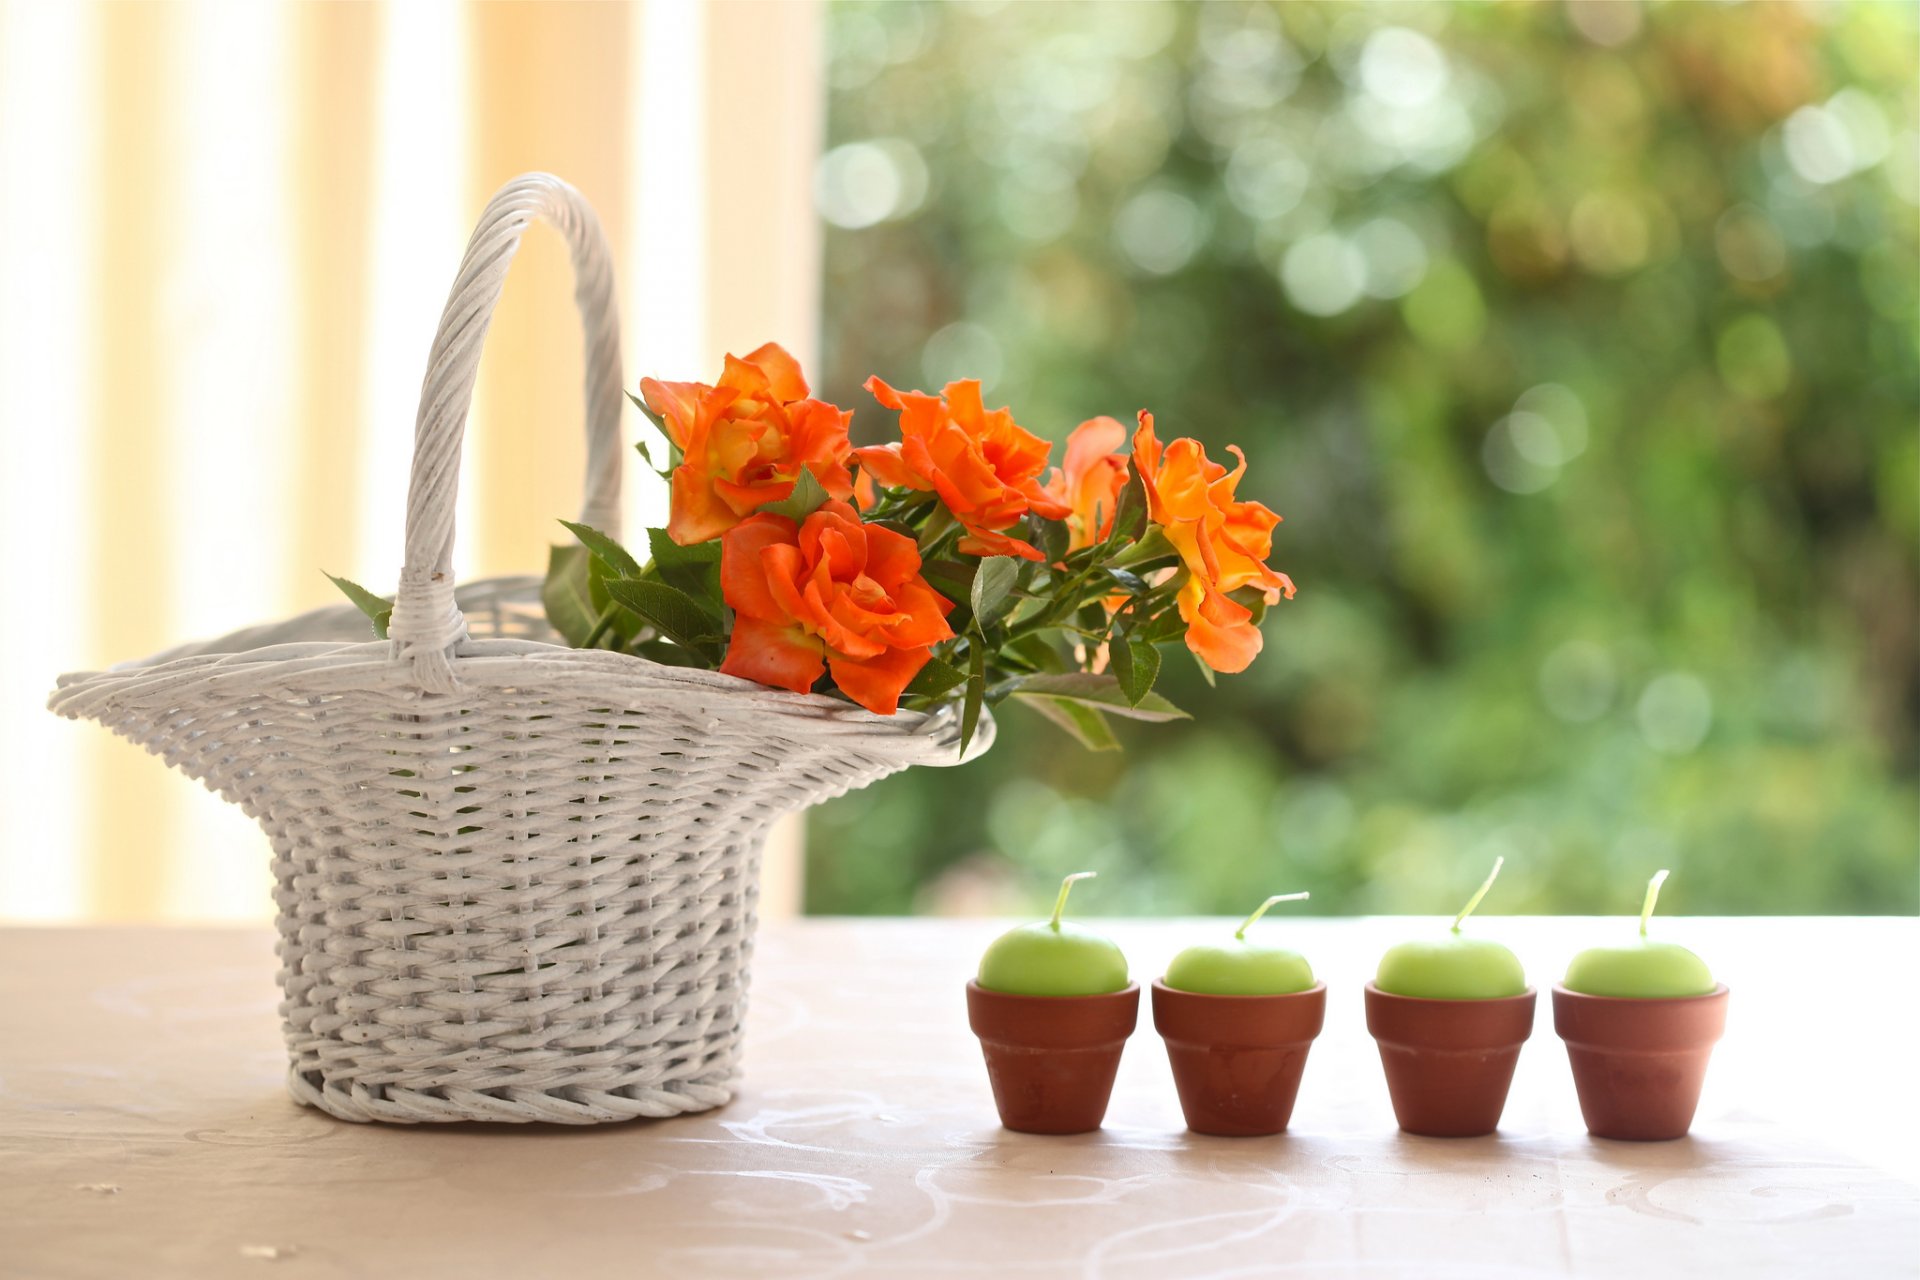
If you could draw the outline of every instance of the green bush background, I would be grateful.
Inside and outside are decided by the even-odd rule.
[[[1244,446],[1253,465],[1241,490],[1284,513],[1274,559],[1301,591],[1268,617],[1263,658],[1210,689],[1186,661],[1170,661],[1161,688],[1195,715],[1190,725],[1124,725],[1125,754],[1086,754],[1023,708],[1002,709],[996,749],[965,770],[917,770],[818,809],[811,818],[806,908],[812,912],[1003,911],[1041,905],[1067,870],[1100,870],[1081,905],[1093,913],[1243,912],[1268,892],[1310,888],[1317,912],[1451,911],[1497,853],[1509,859],[1492,910],[1626,912],[1654,867],[1676,869],[1663,903],[1678,913],[1913,912],[1920,907],[1916,559],[1920,498],[1915,9],[1903,5],[1219,4],[837,4],[831,12],[829,142],[817,184],[826,238],[823,395],[857,408],[856,436],[880,440],[891,422],[858,387],[868,372],[911,387],[977,374],[1028,428],[1057,439],[1085,416],[1155,411],[1162,434]]]

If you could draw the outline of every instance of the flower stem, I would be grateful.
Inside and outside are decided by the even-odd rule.
[[[620,606],[611,602],[601,613],[594,627],[580,647],[584,649],[592,649],[611,627]]]
[[[1136,542],[1108,561],[1111,565],[1123,567],[1173,552],[1174,548],[1158,527],[1152,527]]]
[[[941,539],[951,530],[957,527],[957,522],[947,508],[943,505],[936,509],[921,529],[917,540],[923,559],[932,558]]]

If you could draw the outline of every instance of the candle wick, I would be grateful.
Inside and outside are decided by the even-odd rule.
[[[1504,856],[1497,856],[1489,875],[1454,919],[1451,931],[1459,934],[1462,922],[1475,910],[1486,895],[1497,878],[1504,864]]]
[[[1310,893],[1306,891],[1270,896],[1239,926],[1234,935],[1236,940],[1244,942],[1246,931],[1261,918],[1273,906],[1282,902],[1306,900],[1310,898]]]
[[[1061,928],[1061,919],[1072,885],[1079,880],[1094,878],[1098,873],[1090,871],[1071,873],[1063,879],[1048,925],[1051,930],[1057,933]]]
[[[1669,869],[1660,869],[1650,880],[1643,904],[1643,908],[1640,916],[1639,931],[1641,938],[1648,936],[1648,921],[1654,909],[1659,892],[1669,874]]]

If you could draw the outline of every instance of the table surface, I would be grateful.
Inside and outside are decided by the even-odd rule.
[[[1499,1135],[1464,1141],[1398,1134],[1361,1012],[1361,987],[1381,949],[1439,923],[1372,919],[1283,921],[1261,926],[1306,952],[1331,989],[1326,1028],[1311,1054],[1290,1133],[1261,1139],[1204,1138],[1183,1130],[1164,1052],[1142,1007],[1103,1132],[1064,1139],[1015,1134],[999,1128],[961,994],[975,956],[1000,926],[982,921],[798,921],[766,927],[756,955],[745,1089],[731,1106],[702,1116],[586,1128],[352,1126],[297,1106],[284,1094],[270,936],[265,930],[0,930],[0,1274],[9,1277],[440,1276],[1131,1277],[1713,1275],[1920,1275],[1913,1006],[1871,1009],[1865,993],[1888,981],[1911,988],[1919,931],[1914,920],[1663,920],[1660,934],[1696,946],[1733,990],[1730,1019],[1691,1138],[1652,1145],[1593,1141],[1582,1131],[1566,1059],[1544,1000]],[[1632,927],[1630,922],[1483,917],[1471,928],[1509,943],[1542,980],[1574,949]],[[1182,944],[1231,929],[1229,922],[1106,921],[1140,975],[1156,973]]]

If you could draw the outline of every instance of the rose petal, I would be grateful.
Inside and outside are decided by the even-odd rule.
[[[653,413],[664,421],[666,434],[675,445],[684,449],[688,435],[697,416],[702,395],[712,389],[703,384],[682,382],[663,382],[648,378],[641,381],[642,399]]]
[[[770,548],[791,543],[795,535],[795,523],[783,517],[762,513],[741,522],[727,532],[722,542],[721,577],[723,599],[738,615],[772,621],[782,621],[791,616],[771,591],[765,554]]]
[[[929,648],[889,650],[870,660],[859,660],[829,651],[827,662],[835,684],[853,701],[878,715],[895,715],[901,692],[926,664],[930,656]]]
[[[1104,462],[1124,444],[1126,437],[1125,427],[1117,419],[1101,416],[1084,421],[1069,434],[1063,462],[1068,477],[1077,477],[1085,475]]]
[[[1044,554],[1030,544],[995,531],[978,529],[968,525],[966,534],[956,544],[958,550],[964,554],[979,556],[1011,556],[1034,561],[1045,560]]]
[[[1261,651],[1263,640],[1259,628],[1252,623],[1250,610],[1222,594],[1208,589],[1200,579],[1192,576],[1178,595],[1180,617],[1188,623],[1186,645],[1215,672],[1230,674],[1244,671]]]
[[[775,616],[796,621],[817,631],[821,619],[806,597],[811,571],[797,546],[789,542],[766,546],[760,556],[766,577],[767,588],[777,607]]]
[[[903,462],[901,455],[902,445],[896,444],[864,447],[853,450],[853,455],[864,472],[883,486],[891,488],[907,488],[924,491],[932,487]]]
[[[866,528],[866,572],[885,587],[892,589],[917,577],[922,567],[922,559],[914,539],[890,529],[869,524]]]
[[[743,358],[745,363],[755,366],[762,372],[773,395],[783,403],[804,400],[811,393],[797,360],[777,343],[768,342]]]
[[[684,463],[673,473],[668,535],[677,545],[690,546],[709,541],[726,533],[737,525],[739,516],[688,464]]]
[[[799,693],[808,692],[825,669],[824,648],[820,640],[793,626],[737,615],[727,654],[719,670],[724,673]]]

